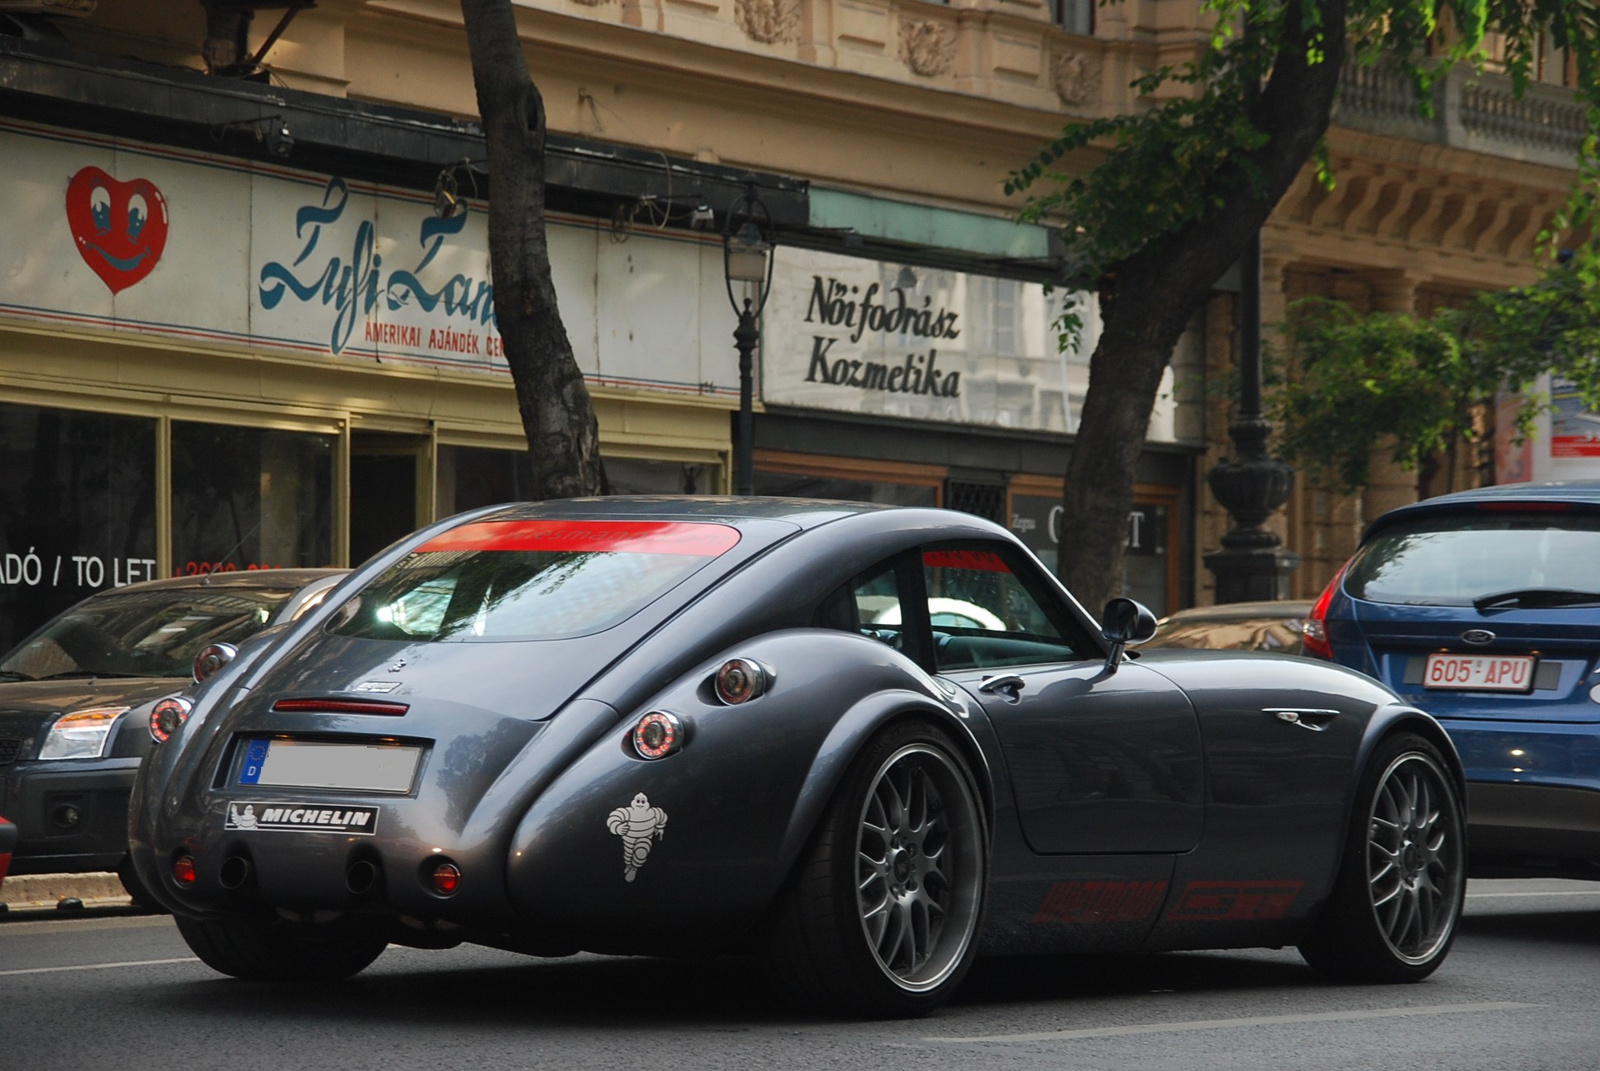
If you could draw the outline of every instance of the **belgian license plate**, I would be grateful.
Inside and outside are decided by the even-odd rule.
[[[421,747],[413,745],[340,743],[275,739],[255,739],[248,742],[238,781],[241,785],[275,786],[403,793],[410,791],[422,751]]]
[[[1536,658],[1528,656],[1430,654],[1426,662],[1423,684],[1426,689],[1518,692],[1523,694],[1532,690]]]

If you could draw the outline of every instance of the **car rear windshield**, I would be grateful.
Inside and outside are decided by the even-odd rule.
[[[365,638],[434,641],[567,638],[597,633],[620,623],[736,545],[739,531],[727,525],[691,522],[597,521],[482,521],[463,525],[430,539],[361,590],[333,630],[340,634]]]
[[[0,680],[69,679],[79,677],[188,677],[196,654],[209,643],[237,643],[265,627],[281,605],[297,588],[268,589],[231,587],[206,588],[175,587],[112,591],[96,595],[61,614],[0,661]]]
[[[1436,605],[1468,605],[1490,596],[1521,592],[1600,592],[1600,517],[1589,514],[1540,510],[1524,512],[1499,508],[1472,513],[1418,518],[1401,527],[1388,529],[1372,539],[1352,563],[1344,583],[1345,592],[1355,598],[1382,603]]]

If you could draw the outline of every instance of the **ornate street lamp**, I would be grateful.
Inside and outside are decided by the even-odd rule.
[[[1238,307],[1239,357],[1239,396],[1234,420],[1228,426],[1236,454],[1217,463],[1206,476],[1215,498],[1228,510],[1234,525],[1221,538],[1222,549],[1205,555],[1205,564],[1215,575],[1217,603],[1287,599],[1289,575],[1299,563],[1299,555],[1282,547],[1280,538],[1264,522],[1291,497],[1295,470],[1284,461],[1270,456],[1266,446],[1272,427],[1263,414],[1260,318],[1261,249],[1258,233],[1239,262],[1242,272]]]
[[[772,221],[767,209],[757,194],[755,181],[747,181],[745,193],[728,209],[723,232],[725,274],[729,301],[738,317],[734,338],[739,357],[740,402],[735,449],[735,492],[740,495],[753,495],[753,377],[754,355],[760,336],[758,321],[770,290],[773,264]],[[735,282],[742,284],[742,299],[735,294]]]

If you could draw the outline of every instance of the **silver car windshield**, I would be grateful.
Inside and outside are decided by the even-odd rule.
[[[201,648],[216,642],[236,644],[266,626],[278,608],[296,589],[220,588],[209,589],[180,587],[113,591],[99,594],[64,612],[0,661],[0,676],[12,681],[102,677],[186,677],[191,673],[193,660]]]
[[[1488,600],[1496,605],[1553,605],[1552,600],[1565,598],[1564,605],[1577,605],[1572,598],[1600,592],[1600,518],[1584,514],[1543,511],[1497,511],[1417,519],[1407,527],[1386,531],[1372,540],[1352,563],[1343,587],[1354,598],[1383,603],[1435,605],[1470,605]]]
[[[452,641],[565,638],[592,634],[615,626],[689,577],[738,542],[738,530],[719,524],[664,522],[489,521],[467,524],[433,538],[379,576],[353,599],[332,629],[339,634],[364,638],[415,641]]]

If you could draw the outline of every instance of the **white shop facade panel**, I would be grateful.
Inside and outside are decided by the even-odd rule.
[[[1036,432],[1074,433],[1088,385],[1089,361],[1101,331],[1096,297],[1019,280],[781,246],[776,250],[771,291],[763,318],[761,398],[767,403],[856,414]],[[1175,441],[1170,370],[1147,436],[1154,442]],[[1071,314],[1081,326],[1073,335],[1063,317]]]

